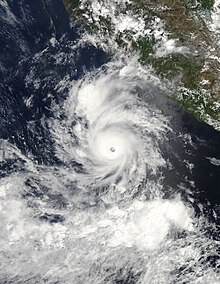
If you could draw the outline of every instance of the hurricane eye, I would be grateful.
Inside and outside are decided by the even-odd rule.
[[[111,147],[110,150],[111,152],[115,152],[115,148],[113,147]]]

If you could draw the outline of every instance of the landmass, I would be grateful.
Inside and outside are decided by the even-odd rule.
[[[97,33],[103,41],[110,49],[121,48],[126,52],[139,51],[142,64],[151,65],[161,78],[173,83],[172,93],[169,95],[180,103],[184,109],[191,113],[198,119],[207,123],[220,131],[220,86],[219,82],[220,74],[220,48],[218,43],[220,38],[220,1],[208,0],[193,1],[181,0],[150,0],[110,1],[111,3],[104,1],[64,0],[64,5],[72,18],[84,26],[88,33]]]

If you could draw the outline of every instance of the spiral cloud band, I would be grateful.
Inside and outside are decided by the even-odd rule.
[[[65,112],[65,129],[68,124],[70,133],[64,133],[62,125],[55,125],[54,130],[59,147],[57,149],[57,154],[64,160],[73,160],[82,165],[84,170],[83,175],[79,177],[79,184],[83,185],[108,186],[119,186],[121,189],[126,190],[132,187],[137,187],[146,176],[146,173],[155,175],[159,167],[165,166],[165,162],[160,152],[159,144],[161,139],[164,139],[164,134],[168,130],[167,119],[160,113],[138,97],[137,84],[144,86],[144,81],[141,75],[138,81],[133,75],[134,67],[127,66],[117,70],[113,70],[107,74],[104,71],[97,75],[79,82],[74,86],[69,97],[64,106]],[[62,132],[62,139],[65,143],[58,143]]]

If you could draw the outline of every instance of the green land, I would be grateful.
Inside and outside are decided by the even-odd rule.
[[[98,20],[88,21],[88,15],[93,16],[89,4],[82,9],[80,0],[64,0],[65,6],[71,17],[82,24],[89,32],[97,31],[113,38],[118,46],[128,52],[135,50],[140,51],[140,61],[144,64],[152,65],[158,75],[162,78],[175,82],[175,86],[172,97],[180,103],[185,109],[193,114],[196,118],[209,124],[220,131],[220,86],[219,82],[220,74],[220,48],[215,33],[210,30],[209,24],[214,3],[214,0],[202,0],[198,1],[194,0],[189,1],[185,0],[131,0],[126,5],[114,4],[117,5],[116,13],[128,13],[129,10],[133,15],[138,15],[144,19],[145,25],[150,28],[152,21],[155,17],[160,18],[164,24],[165,30],[168,35],[168,39],[174,39],[177,45],[186,47],[189,52],[181,53],[172,53],[162,56],[155,56],[154,52],[160,41],[152,34],[150,37],[142,36],[135,38],[131,32],[127,31],[119,32],[116,34],[110,17],[104,17],[100,16]]]

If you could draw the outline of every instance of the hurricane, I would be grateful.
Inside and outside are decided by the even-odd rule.
[[[61,1],[10,1],[0,1],[0,20],[4,28],[1,35],[6,43],[4,56],[0,57],[0,73],[3,79],[1,83],[0,132],[0,283],[23,284],[45,283],[52,284],[181,284],[220,284],[219,219],[219,168],[220,162],[219,133],[184,110],[172,96],[176,81],[161,77],[152,65],[143,65],[138,52],[125,52],[123,48],[108,47],[110,37],[103,40],[104,34],[90,34],[82,29],[79,22],[70,21]],[[118,15],[113,22],[122,31],[133,25],[135,38],[141,32],[149,33],[143,26],[143,19],[132,14]],[[117,10],[116,1],[106,1],[106,9],[96,3],[93,8],[100,7],[91,13],[95,17],[99,10],[105,15],[111,7]],[[151,23],[156,37],[163,32],[161,23],[157,19]],[[186,53],[186,48],[175,47],[174,41],[169,52]],[[7,47],[13,45],[17,51],[16,55]],[[167,33],[164,40],[169,40]],[[190,52],[187,48],[187,57]]]
[[[144,88],[144,76],[144,72],[137,79],[137,74],[133,75],[134,70],[137,66],[133,63],[127,66],[123,64],[115,70],[111,70],[113,64],[105,68],[109,68],[109,72],[100,70],[97,74],[93,74],[79,82],[72,89],[69,97],[63,106],[65,119],[62,124],[53,122],[54,126],[53,128],[57,143],[57,155],[65,161],[74,161],[81,165],[84,172],[77,177],[78,181],[81,186],[107,187],[120,191],[132,191],[142,183],[146,177],[146,171],[149,175],[156,175],[160,167],[165,167],[165,162],[159,146],[169,128],[167,119],[162,114],[138,97],[138,92],[141,93]],[[152,76],[148,83],[153,85],[156,79]],[[66,127],[69,127],[70,134],[66,135]],[[65,122],[65,128],[62,126]],[[140,73],[141,69],[139,65]]]

